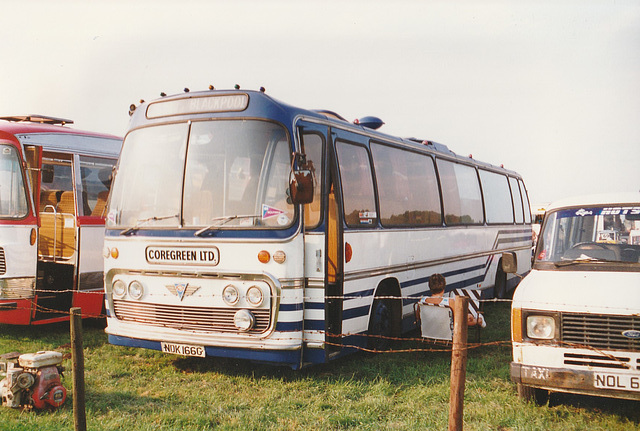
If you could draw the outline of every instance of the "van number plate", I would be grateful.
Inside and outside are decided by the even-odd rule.
[[[595,373],[594,378],[594,385],[596,388],[609,389],[632,391],[640,391],[640,376],[629,375],[627,374],[603,373]]]
[[[182,355],[188,356],[205,357],[205,350],[203,346],[188,345],[171,343],[161,342],[161,346],[162,352],[166,353]]]

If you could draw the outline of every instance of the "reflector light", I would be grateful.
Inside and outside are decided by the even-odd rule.
[[[119,257],[119,253],[118,249],[114,247],[110,250],[110,254],[112,258],[117,259]]]
[[[352,255],[353,253],[351,245],[347,242],[346,244],[345,242],[345,262],[348,263],[352,259]]]
[[[36,228],[32,228],[30,234],[30,245],[32,245],[32,246],[36,243],[37,237],[37,233],[35,229]]]

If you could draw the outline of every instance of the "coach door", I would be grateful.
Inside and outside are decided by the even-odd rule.
[[[330,149],[327,143],[328,128],[322,125],[300,122],[297,129],[302,151],[306,154],[307,159],[313,162],[315,173],[314,201],[304,206],[305,252],[305,290],[304,335],[307,351],[320,353],[322,358],[315,357],[315,361],[327,360],[341,350],[342,317],[342,295],[341,232],[335,195],[333,188],[333,166],[326,160],[331,160]]]

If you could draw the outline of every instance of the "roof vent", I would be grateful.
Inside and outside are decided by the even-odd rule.
[[[365,116],[365,117],[358,119],[354,120],[354,124],[357,124],[371,129],[376,130],[381,127],[384,123],[380,118],[372,116]]]

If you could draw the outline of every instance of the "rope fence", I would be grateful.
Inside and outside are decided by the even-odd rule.
[[[322,343],[328,346],[351,349],[364,352],[381,354],[435,352],[453,352],[453,342],[419,337],[406,336],[394,337],[361,333],[344,333],[336,334],[321,330],[313,330],[313,334],[323,336]],[[73,315],[70,310],[62,310],[45,307],[32,301],[29,307],[23,307],[15,306],[12,310],[22,310],[34,313],[56,315],[56,317]],[[512,346],[512,340],[499,340],[483,342],[467,342],[463,348],[468,351],[490,346]],[[556,340],[555,345],[566,347],[585,349],[592,351],[622,364],[620,360],[592,346]],[[104,292],[99,290],[87,291],[80,291],[71,289],[65,290],[57,290],[37,289],[35,293],[47,294],[80,293],[104,296]],[[380,339],[395,342],[395,346],[382,350],[365,347],[367,339]],[[287,332],[296,333],[289,340],[300,340],[304,343],[308,342],[315,343],[319,342],[318,338],[307,338],[299,336],[300,332],[305,333],[304,331],[278,331],[278,340],[288,340],[281,335]],[[379,296],[375,299],[420,301],[418,297]],[[107,314],[97,313],[85,313],[79,312],[81,318],[103,319],[107,318]],[[480,299],[480,303],[511,303],[512,299],[504,299],[493,298],[489,299]],[[331,341],[338,338],[353,340],[359,338],[366,339],[360,344],[350,344]],[[364,299],[364,296],[325,296],[324,299]],[[396,347],[401,343],[405,345],[415,343],[415,347]],[[317,301],[318,297],[310,298],[304,296],[304,300],[313,299]],[[16,299],[5,299],[5,301],[18,300]],[[32,300],[34,298],[24,298]]]

